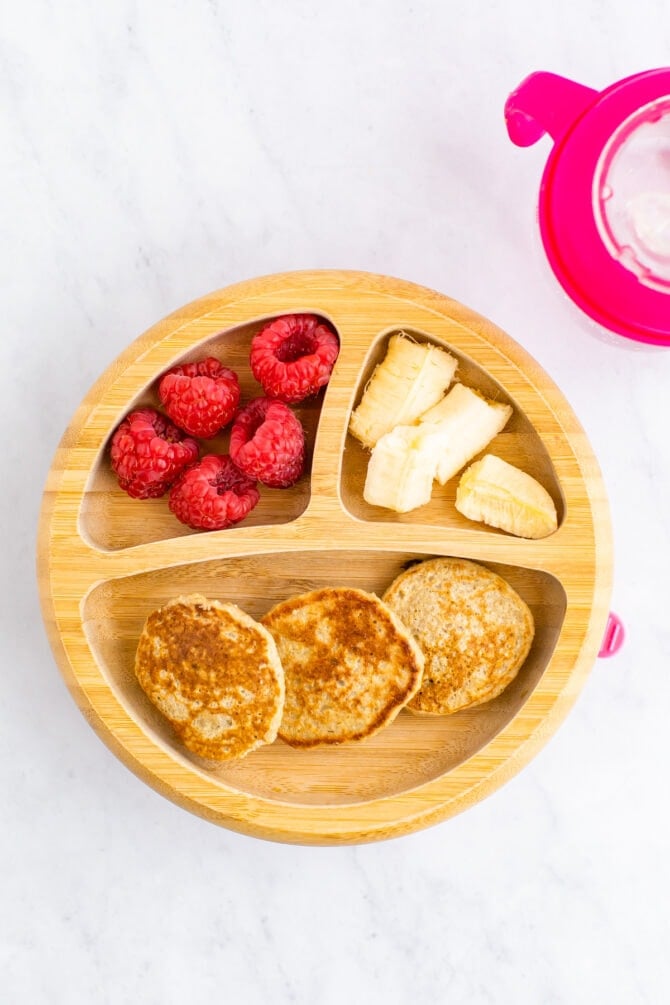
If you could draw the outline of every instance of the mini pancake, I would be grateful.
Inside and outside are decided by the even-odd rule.
[[[396,615],[374,595],[354,588],[325,588],[295,597],[276,605],[262,620],[275,639],[285,674],[286,698],[279,734],[290,746],[304,748],[362,741],[388,725],[420,686],[424,659],[417,645]]]
[[[481,565],[460,559],[438,558],[416,564],[400,575],[382,597],[413,634],[425,657],[424,677],[421,689],[408,705],[409,710],[417,713],[446,714],[489,701],[498,696],[513,680],[527,657],[534,635],[533,617],[526,604],[503,578]]]
[[[271,743],[276,737],[284,701],[284,675],[274,641],[269,632],[236,606],[196,595],[176,598],[149,615],[139,640],[135,665],[137,679],[150,700],[167,717],[184,746],[202,758],[220,761],[241,758],[261,745]]]

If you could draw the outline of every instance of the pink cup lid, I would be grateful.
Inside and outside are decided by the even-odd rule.
[[[509,137],[518,146],[530,146],[547,133],[555,140],[540,187],[539,217],[543,243],[552,268],[568,295],[592,318],[609,329],[636,341],[670,346],[670,68],[647,71],[625,79],[600,92],[551,73],[532,73],[509,97],[504,110]]]

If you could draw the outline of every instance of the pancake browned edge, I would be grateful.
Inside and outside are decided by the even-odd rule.
[[[533,617],[527,605],[504,579],[485,567],[462,559],[438,558],[414,565],[400,575],[387,590],[383,599],[398,615],[414,636],[426,657],[422,687],[407,707],[414,713],[449,714],[470,706],[487,702],[498,696],[513,680],[527,657],[534,635]]]
[[[420,686],[424,659],[418,646],[395,614],[374,595],[355,588],[325,588],[288,599],[275,607],[261,619],[276,640],[286,679],[286,696],[279,736],[292,746],[304,748],[360,741],[376,733],[391,722]]]
[[[268,631],[236,606],[195,594],[176,598],[149,615],[139,640],[135,666],[136,677],[149,698],[167,718],[186,747],[202,758],[220,761],[241,758],[261,745],[274,742],[281,718],[284,696],[284,676],[274,640]]]

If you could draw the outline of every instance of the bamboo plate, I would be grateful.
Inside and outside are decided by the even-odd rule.
[[[567,714],[597,654],[607,618],[611,580],[611,543],[607,502],[598,467],[582,429],[561,393],[533,360],[495,325],[436,292],[391,278],[356,272],[325,271],[282,274],[238,284],[196,301],[152,327],[110,366],[81,404],[59,446],[45,488],[38,547],[38,570],[44,618],[56,659],[82,713],[120,759],[150,785],[179,804],[221,825],[260,837],[290,842],[331,844],[370,841],[410,832],[447,818],[495,790],[530,760]],[[278,741],[241,761],[212,769],[182,748],[134,680],[133,662],[136,643],[147,612],[176,594],[194,592],[234,602],[258,617],[279,599],[323,585],[352,585],[381,593],[408,560],[442,554],[478,560],[502,574],[531,606],[536,622],[536,637],[529,657],[515,682],[495,701],[446,717],[416,717],[404,712],[385,730],[361,745],[298,751]],[[311,468],[292,490],[267,490],[246,523],[222,532],[194,533],[175,521],[164,499],[135,502],[117,488],[105,449],[112,430],[133,405],[156,402],[154,378],[176,362],[213,352],[240,374],[244,399],[261,393],[247,367],[249,340],[265,319],[291,312],[313,312],[329,320],[340,335],[341,351],[326,392],[297,410],[307,431]],[[514,415],[491,449],[536,476],[556,499],[559,531],[542,541],[523,541],[466,520],[454,509],[456,479],[435,493],[429,506],[402,516],[367,506],[361,497],[367,454],[346,432],[349,415],[393,331],[401,329],[445,346],[458,357],[462,380],[514,405]]]

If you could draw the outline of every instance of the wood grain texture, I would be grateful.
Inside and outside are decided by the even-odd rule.
[[[363,273],[324,271],[276,275],[238,284],[196,301],[155,325],[112,364],[82,402],[58,448],[45,488],[38,544],[38,575],[45,622],[57,662],[83,714],[113,751],[144,780],[175,802],[221,825],[268,839],[307,843],[347,843],[375,840],[413,831],[459,812],[498,787],[526,763],[566,716],[597,654],[608,614],[612,556],[608,508],[599,469],[581,427],[563,396],[533,359],[493,324],[440,293],[387,277]],[[403,712],[390,727],[362,745],[295,751],[278,741],[235,764],[214,767],[187,754],[136,685],[132,669],[134,650],[146,613],[178,593],[196,592],[235,602],[257,617],[278,599],[322,585],[355,585],[381,593],[408,560],[450,554],[479,561],[504,575],[530,605],[536,621],[536,640],[519,678],[494,702],[447,717],[424,719]],[[248,371],[248,341],[266,318],[304,310],[326,317],[338,331],[342,349],[327,390],[298,410],[307,430],[309,461],[307,475],[291,490],[267,490],[250,519],[232,530],[197,534],[175,522],[164,499],[135,502],[119,490],[109,470],[106,444],[115,426],[135,403],[156,403],[154,379],[171,364],[211,352],[240,373],[245,398],[261,392]],[[459,357],[459,378],[514,406],[514,417],[490,449],[535,475],[554,497],[559,515],[559,531],[542,541],[524,541],[467,521],[453,507],[457,478],[435,493],[429,506],[402,516],[367,506],[361,496],[367,455],[347,433],[348,417],[391,333],[403,329],[446,346]],[[210,446],[225,450],[223,436]]]

